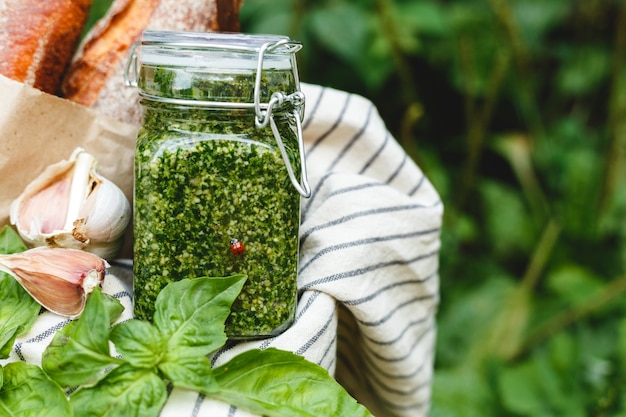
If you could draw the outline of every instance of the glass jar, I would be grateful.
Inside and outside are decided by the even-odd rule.
[[[242,272],[248,277],[226,323],[226,334],[233,339],[261,338],[278,334],[290,326],[295,317],[300,214],[300,197],[311,195],[306,178],[301,122],[305,97],[300,91],[295,56],[302,44],[281,36],[147,31],[133,53],[127,69],[127,84],[138,86],[144,118],[138,134],[135,159],[134,232],[134,310],[137,318],[151,320],[157,295],[164,286],[180,279],[205,276],[219,277]]]

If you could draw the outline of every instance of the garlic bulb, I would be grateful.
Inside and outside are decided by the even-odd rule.
[[[4,271],[13,276],[33,298],[48,310],[60,315],[73,318],[81,314],[85,306],[88,295],[98,286],[102,283],[108,263],[95,254],[80,250],[58,248],[38,247],[24,252],[8,255],[0,255],[0,270]]]
[[[26,243],[31,247],[46,246],[86,250],[106,259],[114,257],[121,245],[124,233],[130,221],[131,213],[130,203],[119,187],[97,173],[97,162],[94,157],[81,148],[77,148],[68,160],[64,160],[47,167],[42,174],[29,184],[18,198],[11,205],[10,220]]]

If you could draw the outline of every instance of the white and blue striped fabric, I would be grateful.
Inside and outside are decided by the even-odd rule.
[[[429,181],[387,130],[374,105],[364,97],[305,83],[302,89],[306,96],[306,114],[303,124],[309,178],[313,194],[302,203],[301,245],[298,284],[300,296],[295,325],[279,336],[261,341],[230,344],[213,354],[213,364],[222,364],[245,349],[274,347],[292,351],[325,368],[354,396],[378,417],[423,417],[429,411],[436,335],[436,314],[439,297],[438,263],[443,206],[438,194]],[[191,391],[173,389],[161,414],[165,417],[249,417],[253,415],[227,404],[216,402]],[[29,333],[19,338],[9,359],[41,363],[41,353],[53,336],[68,321],[45,312]],[[104,291],[117,296],[127,308],[121,320],[130,318],[132,301],[132,270],[130,261],[113,262],[105,282]]]

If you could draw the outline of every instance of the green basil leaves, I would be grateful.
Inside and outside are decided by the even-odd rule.
[[[8,358],[14,343],[16,337],[25,332],[30,328],[36,319],[40,310],[40,306],[22,287],[11,275],[0,271],[0,359],[4,359]],[[7,254],[23,252],[27,249],[18,234],[9,226],[5,226],[0,233],[0,253]]]
[[[167,385],[196,391],[210,398],[222,400],[254,413],[271,417],[310,417],[322,415],[367,417],[372,415],[354,400],[323,368],[293,353],[276,349],[250,350],[235,357],[222,366],[212,368],[208,355],[223,346],[227,340],[224,324],[229,314],[231,306],[247,278],[244,274],[218,278],[206,277],[182,280],[165,287],[157,298],[153,323],[133,319],[113,325],[123,309],[119,301],[97,289],[91,294],[82,315],[57,332],[43,354],[41,367],[20,362],[10,363],[0,369],[0,417],[66,417],[77,416],[108,417],[135,415],[146,417],[158,416],[168,397]],[[8,358],[16,337],[31,327],[39,311],[39,306],[10,276],[0,275],[0,358]],[[0,234],[0,250],[25,250],[17,242],[19,237],[6,228]]]
[[[64,393],[58,385],[51,380],[39,366],[20,362],[8,363],[4,368],[0,367],[3,375],[0,391],[0,417],[66,417],[74,415],[69,402],[67,401]]]

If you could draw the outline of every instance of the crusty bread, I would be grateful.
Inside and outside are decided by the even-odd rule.
[[[136,89],[124,86],[124,71],[131,45],[140,39],[143,31],[147,29],[154,30],[195,31],[199,32],[220,31],[234,32],[239,30],[239,11],[242,0],[114,0],[109,11],[87,35],[76,54],[63,82],[62,89],[63,97],[97,110],[104,114],[122,121],[136,124],[141,121]]]
[[[58,94],[63,75],[72,58],[89,13],[92,0],[0,0],[0,74],[52,94]]]

